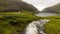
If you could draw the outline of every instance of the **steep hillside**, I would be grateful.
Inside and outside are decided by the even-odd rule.
[[[59,13],[60,15],[60,3],[55,5],[44,9],[43,12],[55,13]]]
[[[0,12],[6,12],[10,11],[8,12],[12,11],[10,12],[15,11],[19,11],[26,10],[27,11],[38,12],[38,10],[33,6],[27,3],[20,0],[0,0]]]

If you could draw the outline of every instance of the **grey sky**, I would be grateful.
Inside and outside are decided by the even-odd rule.
[[[38,10],[42,10],[46,7],[52,6],[58,3],[60,3],[60,0],[22,0],[24,1],[35,6]]]

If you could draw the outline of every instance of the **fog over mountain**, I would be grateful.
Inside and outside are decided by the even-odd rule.
[[[60,0],[22,0],[24,1],[35,6],[37,9],[41,11],[42,10],[47,7],[52,6],[59,3],[60,1]]]

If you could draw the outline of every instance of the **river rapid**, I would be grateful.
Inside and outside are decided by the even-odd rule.
[[[43,25],[50,21],[51,20],[46,19],[42,19],[40,20],[34,21],[27,25],[26,32],[26,34],[46,34],[44,30],[44,29]]]

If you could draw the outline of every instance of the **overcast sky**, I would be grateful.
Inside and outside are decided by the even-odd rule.
[[[22,0],[24,1],[35,6],[38,10],[42,10],[46,7],[52,6],[58,3],[60,3],[60,0]]]

